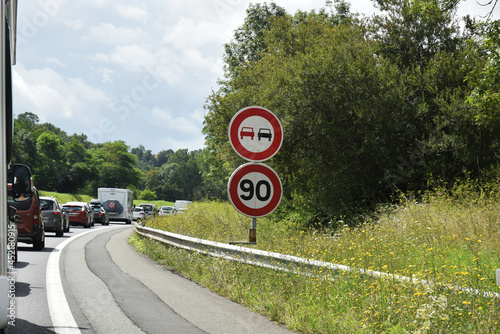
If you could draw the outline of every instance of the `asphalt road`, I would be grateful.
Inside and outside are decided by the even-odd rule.
[[[136,251],[128,243],[128,238],[132,232],[132,226],[113,223],[109,226],[97,225],[90,230],[74,227],[60,239],[47,232],[45,251],[33,251],[31,245],[20,243],[19,261],[16,266],[16,313],[15,326],[10,326],[9,333],[176,333],[232,333],[291,333],[282,327],[277,325],[239,305],[219,296],[189,280],[167,270]]]

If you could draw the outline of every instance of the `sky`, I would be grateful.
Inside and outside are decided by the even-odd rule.
[[[142,146],[155,154],[163,150],[196,150],[204,147],[203,123],[206,112],[204,105],[208,96],[219,88],[216,80],[223,78],[223,62],[224,44],[230,42],[236,29],[243,24],[249,4],[262,3],[266,1],[226,0],[146,0],[141,1],[123,0],[39,0],[18,2],[17,56],[13,79],[14,112],[16,116],[25,112],[36,113],[41,123],[49,122],[69,134],[85,134],[92,143],[122,140],[131,148]],[[276,4],[286,9],[290,15],[298,11],[319,10],[325,6],[325,0],[275,0]],[[377,12],[370,0],[351,0],[351,11],[370,16]],[[465,0],[460,7],[459,14],[485,15],[488,10],[478,5],[475,0]],[[499,19],[500,8],[496,8],[493,19]]]

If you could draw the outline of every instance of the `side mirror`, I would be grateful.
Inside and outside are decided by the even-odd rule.
[[[11,184],[12,197],[14,201],[22,201],[31,199],[33,195],[31,180],[31,171],[28,166],[18,164],[14,164],[12,168],[11,179],[7,182]]]
[[[20,221],[20,217],[21,216],[17,215],[17,209],[15,207],[9,206],[8,208],[8,212],[9,220],[15,223],[19,222]]]

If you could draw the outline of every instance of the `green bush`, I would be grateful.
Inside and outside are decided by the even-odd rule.
[[[143,200],[148,201],[152,201],[157,199],[157,197],[156,193],[150,190],[146,189],[140,193],[140,198]]]

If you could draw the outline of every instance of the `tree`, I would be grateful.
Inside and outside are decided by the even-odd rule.
[[[146,150],[144,146],[140,145],[136,148],[131,149],[131,153],[137,156],[139,167],[140,170],[144,172],[149,170],[155,167],[158,167],[158,162],[157,158],[153,155],[151,150]]]
[[[55,191],[61,184],[65,175],[67,166],[65,162],[64,149],[59,138],[56,134],[49,132],[43,132],[38,138],[36,143],[37,151],[36,157],[37,159],[37,164],[33,168],[33,178],[36,186],[40,189]]]
[[[212,95],[209,100],[209,111],[205,120],[208,149],[225,161],[227,173],[233,170],[242,162],[232,151],[227,142],[227,127],[234,111],[249,105],[262,105],[275,112],[283,124],[285,137],[281,150],[269,163],[275,166],[284,183],[286,200],[293,202],[306,198],[307,206],[313,210],[326,210],[332,212],[337,208],[353,205],[365,198],[373,197],[377,190],[375,186],[383,175],[382,154],[372,149],[380,145],[375,134],[366,135],[365,131],[377,131],[382,135],[388,134],[379,124],[398,125],[397,121],[385,122],[384,117],[389,118],[394,106],[400,106],[402,93],[398,91],[398,72],[389,62],[378,62],[373,56],[374,50],[364,39],[365,33],[360,27],[345,25],[336,26],[331,20],[326,20],[323,13],[306,15],[299,13],[294,17],[286,17],[275,20],[271,30],[267,31],[264,37],[268,48],[260,61],[241,71],[239,77],[233,78],[230,86],[239,88],[230,92],[221,91]],[[380,81],[381,75],[388,76],[393,85]],[[373,102],[381,98],[385,99],[377,105]],[[403,146],[399,141],[394,143]]]
[[[380,53],[406,68],[415,67],[423,67],[439,52],[454,52],[459,44],[463,42],[458,24],[453,18],[456,11],[456,5],[448,4],[441,4],[435,0],[418,0],[414,1],[402,0],[375,0],[376,6],[384,13],[374,17],[373,22],[375,32],[372,38],[379,42]]]
[[[102,150],[103,161],[101,166],[99,166],[100,176],[100,187],[109,187],[126,188],[129,186],[136,186],[139,184],[142,175],[140,171],[137,167],[137,160],[136,156],[128,152],[128,148],[124,141],[117,141],[113,142],[106,142]]]
[[[90,153],[76,136],[72,136],[64,145],[65,155],[68,167],[68,171],[61,186],[57,191],[75,193],[73,192],[93,193],[96,188],[95,180],[98,178],[98,173],[97,169]]]
[[[34,164],[36,155],[36,138],[34,134],[39,120],[38,116],[30,112],[26,112],[17,116],[14,122],[13,156],[12,162],[24,164],[32,168]]]
[[[160,173],[160,168],[155,168],[146,172],[144,176],[144,180],[145,190],[155,193],[157,197],[162,199],[169,200],[171,199],[171,195],[169,191],[167,182]]]
[[[328,220],[360,206],[365,207],[382,200],[387,200],[395,190],[423,189],[428,174],[438,175],[450,182],[465,170],[473,170],[480,156],[481,168],[492,163],[491,150],[492,136],[473,124],[475,110],[464,102],[472,87],[464,80],[481,61],[480,55],[470,53],[469,45],[461,34],[452,14],[454,8],[444,9],[435,1],[379,0],[379,4],[385,13],[366,24],[344,15],[342,20],[334,20],[324,12],[298,13],[293,16],[276,18],[263,34],[265,49],[259,59],[240,68],[237,76],[228,76],[228,83],[208,98],[204,130],[207,146],[207,158],[227,177],[242,161],[233,152],[228,142],[227,129],[230,120],[236,111],[249,105],[261,105],[273,111],[280,119],[284,128],[285,138],[280,151],[269,163],[275,168],[283,181],[285,206]]]
[[[156,168],[146,173],[145,178],[145,188],[156,193],[159,198],[172,201],[182,198],[194,200],[201,199],[201,197],[196,197],[202,184],[202,178],[200,169],[196,157],[202,152],[196,151],[190,152],[186,149],[182,149],[177,151],[169,157],[169,162],[164,164],[160,168]]]
[[[500,51],[498,46],[500,45],[500,21],[496,20],[487,24],[484,23],[479,26],[480,31],[484,37],[481,44],[471,51],[471,56],[477,57],[482,55],[485,61],[480,66],[476,67],[475,71],[470,73],[468,77],[469,82],[475,87],[468,98],[469,104],[479,107],[480,113],[475,116],[478,123],[485,125],[495,126],[499,122],[498,111],[500,107]]]
[[[224,173],[224,170],[220,168],[220,164],[212,159],[212,156],[206,147],[200,153],[195,155],[195,159],[200,170],[202,182],[195,190],[194,200],[216,199],[221,200],[227,200],[227,191],[228,175]]]
[[[397,64],[403,74],[408,93],[404,102],[414,116],[412,136],[414,143],[413,153],[404,158],[399,167],[400,184],[411,184],[417,190],[425,185],[425,175],[431,174],[444,180],[450,184],[466,170],[473,171],[476,176],[491,164],[493,155],[489,152],[493,138],[491,131],[477,126],[474,121],[474,115],[479,111],[473,106],[467,105],[466,100],[474,87],[466,80],[477,68],[481,68],[484,61],[475,40],[480,40],[471,22],[466,20],[466,29],[462,35],[454,17],[457,3],[428,0],[411,1],[399,0],[378,0],[377,4],[384,14],[375,18],[372,23],[372,38],[376,41],[378,48],[377,54],[390,59]],[[411,173],[416,174],[416,178],[407,177]],[[395,173],[391,171],[391,175],[394,179]]]
[[[155,192],[145,189],[147,190],[142,191],[144,192],[141,192],[140,198],[147,201],[153,201],[157,199],[157,196]]]
[[[169,161],[169,157],[174,154],[174,151],[170,149],[168,150],[164,150],[160,151],[157,155],[158,165],[157,167],[159,167],[168,162]]]
[[[247,15],[242,26],[235,31],[234,40],[225,45],[225,53],[224,57],[227,74],[236,77],[241,70],[253,62],[260,60],[261,54],[267,49],[263,37],[264,32],[271,24],[272,18],[285,16],[286,12],[284,8],[278,6],[272,2],[269,4],[251,4],[247,10]]]
[[[22,128],[24,128],[30,131],[34,130],[37,123],[38,125],[39,121],[39,117],[35,114],[30,112],[26,112],[17,116],[17,124]]]
[[[196,161],[195,157],[197,153],[193,152],[189,153],[187,149],[180,149],[171,156],[168,163],[163,165],[160,170],[160,174],[168,186],[168,190],[171,196],[176,195],[178,200],[180,198],[194,200],[195,189],[200,186],[202,182],[201,177],[201,173]]]

